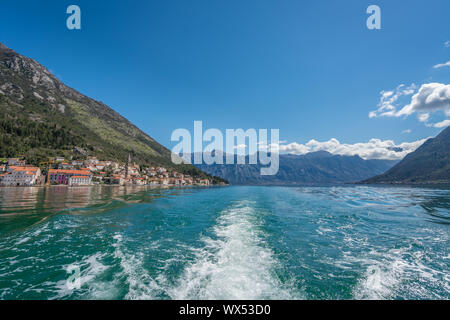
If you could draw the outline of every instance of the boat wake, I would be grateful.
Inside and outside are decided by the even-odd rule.
[[[152,277],[143,266],[144,255],[137,253],[125,253],[122,244],[122,235],[116,235],[115,251],[114,256],[120,260],[121,272],[121,277],[125,279],[128,289],[125,299],[149,299],[168,298],[177,300],[186,299],[204,299],[208,300],[219,299],[231,300],[282,299],[297,299],[301,298],[295,291],[293,285],[285,283],[278,277],[281,265],[276,259],[271,249],[266,246],[262,229],[263,220],[249,202],[242,202],[221,212],[212,231],[210,236],[202,236],[201,241],[204,245],[199,248],[193,247],[181,249],[191,251],[194,257],[193,261],[187,264],[176,279],[169,281],[164,267],[157,276]]]
[[[275,259],[274,254],[265,243],[262,228],[263,223],[262,218],[248,201],[244,201],[228,209],[224,210],[220,215],[214,228],[212,237],[203,237],[204,247],[199,249],[194,249],[196,258],[194,262],[186,268],[176,287],[170,289],[168,292],[172,299],[235,299],[239,300],[270,299],[289,299],[300,298],[289,284],[284,284],[277,275],[277,270],[281,269],[281,264]]]

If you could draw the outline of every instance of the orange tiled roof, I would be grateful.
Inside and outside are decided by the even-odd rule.
[[[88,176],[73,176],[70,178],[88,178]]]
[[[49,172],[49,174],[66,174],[83,175],[90,175],[90,171],[88,169],[78,170],[72,170],[54,169],[50,169]]]
[[[38,167],[34,167],[18,166],[10,166],[9,168],[15,171],[24,171],[35,172],[40,169]]]

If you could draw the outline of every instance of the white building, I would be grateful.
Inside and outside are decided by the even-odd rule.
[[[86,185],[90,185],[91,183],[91,176],[73,176],[69,178],[68,183],[69,186],[74,186],[79,185],[77,186]]]
[[[19,164],[20,160],[19,158],[9,158],[8,161],[8,165],[11,166],[18,166],[20,163]]]
[[[92,165],[96,165],[100,162],[99,161],[96,157],[89,157],[87,161],[86,162],[87,164]]]
[[[201,180],[200,181],[201,186],[202,185],[206,185],[209,186],[210,185],[210,181],[207,179],[203,179]]]
[[[7,171],[9,171],[3,175],[0,184],[6,186],[31,186],[36,184],[41,174],[40,168],[36,167],[28,167],[14,166],[10,166]]]
[[[85,163],[81,160],[74,160],[70,163],[74,166],[78,166],[82,167],[84,164]]]
[[[167,171],[167,169],[163,167],[157,167],[156,170],[158,173],[163,173]]]

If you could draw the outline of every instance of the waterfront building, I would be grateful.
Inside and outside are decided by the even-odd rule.
[[[122,175],[118,174],[117,175],[113,175],[110,179],[110,183],[113,184],[123,185],[124,184],[124,180]]]
[[[91,183],[91,176],[71,176],[68,180],[68,185],[71,186],[75,186],[90,185]]]
[[[200,181],[201,186],[202,185],[206,185],[209,186],[210,185],[210,181],[207,179],[203,179],[201,180]]]
[[[6,186],[31,186],[36,184],[41,174],[41,170],[37,167],[28,166],[9,166],[6,173],[2,174],[1,181],[1,185]]]
[[[69,179],[73,176],[82,176],[92,178],[91,172],[87,169],[77,170],[66,170],[54,169],[50,169],[48,173],[48,179],[47,181],[51,184],[65,184],[65,185],[69,184]]]

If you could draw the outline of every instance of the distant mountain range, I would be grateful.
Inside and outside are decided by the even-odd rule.
[[[90,98],[65,85],[43,66],[34,60],[17,53],[0,43],[0,157],[15,157],[22,154],[31,163],[37,164],[51,156],[80,156],[88,154],[100,158],[125,162],[129,153],[137,164],[160,165],[197,176],[204,176],[201,171],[190,165],[175,166],[171,160],[171,152],[139,129],[125,118],[101,102]]]
[[[216,164],[210,165],[202,164],[196,166],[200,169],[212,175],[227,179],[231,184],[240,185],[290,185],[313,184],[348,183],[360,181],[385,172],[398,162],[397,161],[387,160],[365,160],[357,156],[350,156],[334,155],[324,151],[320,151],[301,155],[281,154],[279,161],[279,171],[277,175],[271,176],[261,176],[260,171],[261,165],[240,165],[236,164],[230,165],[225,164],[221,165]],[[248,157],[246,157],[246,163],[248,163]]]
[[[409,154],[399,163],[385,173],[364,181],[362,183],[373,184],[418,184],[441,183],[450,184],[450,127],[447,127],[436,137],[427,141],[415,151]]]

